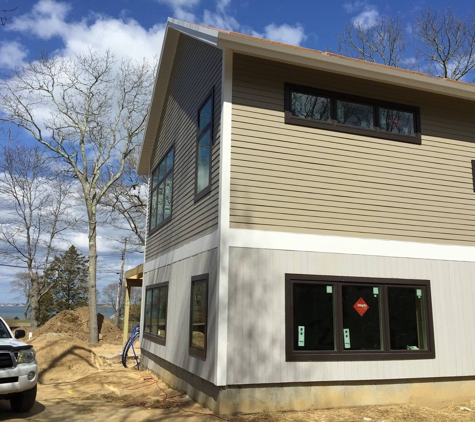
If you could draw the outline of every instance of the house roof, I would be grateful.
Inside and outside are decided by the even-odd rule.
[[[160,119],[180,34],[184,34],[222,49],[228,48],[236,52],[325,71],[338,74],[371,80],[397,86],[430,92],[471,101],[475,101],[475,86],[469,83],[433,77],[423,73],[387,66],[311,49],[281,43],[234,32],[214,28],[169,18],[167,24],[153,95],[147,118],[147,125],[143,139],[140,159],[138,169],[138,174],[149,174],[150,160]]]

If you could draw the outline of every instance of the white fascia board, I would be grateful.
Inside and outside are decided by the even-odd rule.
[[[333,55],[322,53],[278,43],[274,43],[244,36],[224,32],[220,32],[218,46],[222,48],[229,48],[234,50],[235,52],[286,63],[320,70],[332,73],[384,83],[468,100],[475,101],[475,86],[434,77],[381,65],[377,65],[362,61],[337,57]]]
[[[144,262],[144,274],[151,271],[177,262],[216,248],[219,246],[219,241],[218,230],[188,243],[154,259]]]
[[[390,240],[309,234],[242,229],[228,229],[228,243],[229,247],[252,248],[309,252],[336,253],[356,255],[379,256],[401,258],[425,259],[464,262],[475,262],[475,246],[465,246]]]
[[[172,28],[184,34],[199,40],[215,46],[217,45],[219,31],[213,28],[208,27],[187,22],[171,18],[169,18],[167,23],[167,27]]]

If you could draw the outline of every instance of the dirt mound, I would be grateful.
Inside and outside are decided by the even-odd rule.
[[[34,337],[49,333],[58,333],[70,335],[79,340],[88,343],[89,339],[89,311],[88,307],[82,307],[72,311],[63,311],[48,321],[41,327],[36,330],[33,334]],[[122,331],[118,328],[102,314],[98,313],[97,315],[99,335],[100,342],[111,344],[122,344]]]
[[[107,365],[86,343],[70,335],[59,333],[47,333],[32,339],[31,343],[35,349],[39,366],[39,379],[40,383],[65,380],[73,380],[91,372],[95,372]]]

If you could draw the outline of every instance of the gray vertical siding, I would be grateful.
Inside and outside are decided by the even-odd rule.
[[[170,250],[216,230],[218,222],[219,163],[220,133],[222,52],[218,49],[181,34],[178,46],[155,145],[150,161],[151,171],[157,165],[171,146],[175,145],[175,156],[172,205],[172,220],[147,238],[146,260],[150,260]],[[197,118],[199,107],[214,86],[214,140],[212,152],[212,169],[211,192],[195,204],[194,200]]]
[[[213,382],[215,378],[216,340],[216,299],[215,294],[216,290],[217,249],[213,249],[149,272],[144,275],[144,286],[169,281],[166,346],[162,346],[146,339],[143,342],[143,349],[148,351],[173,364],[209,381]],[[189,328],[190,306],[191,276],[209,274],[208,315],[208,344],[207,357],[205,361],[196,358],[189,355]]]
[[[232,385],[270,383],[423,378],[475,376],[475,313],[473,305],[475,301],[475,286],[473,282],[475,263],[339,254],[241,248],[231,248],[230,255],[227,384]],[[285,314],[284,273],[319,274],[349,276],[427,279],[431,280],[431,287],[436,358],[427,360],[340,362],[285,362]]]

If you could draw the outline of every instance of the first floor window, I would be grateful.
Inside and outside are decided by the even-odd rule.
[[[208,306],[208,282],[209,278],[208,274],[201,275],[192,277],[191,288],[190,317],[190,329],[189,350],[190,354],[203,359],[206,359],[207,342],[207,328]]]
[[[435,357],[433,338],[432,317],[430,297],[430,282],[425,280],[387,279],[297,275],[286,274],[286,361],[335,360],[422,359]]]
[[[148,286],[146,289],[144,325],[142,332],[146,335],[152,335],[156,341],[161,344],[165,345],[167,326],[167,316],[168,294],[168,282]]]

